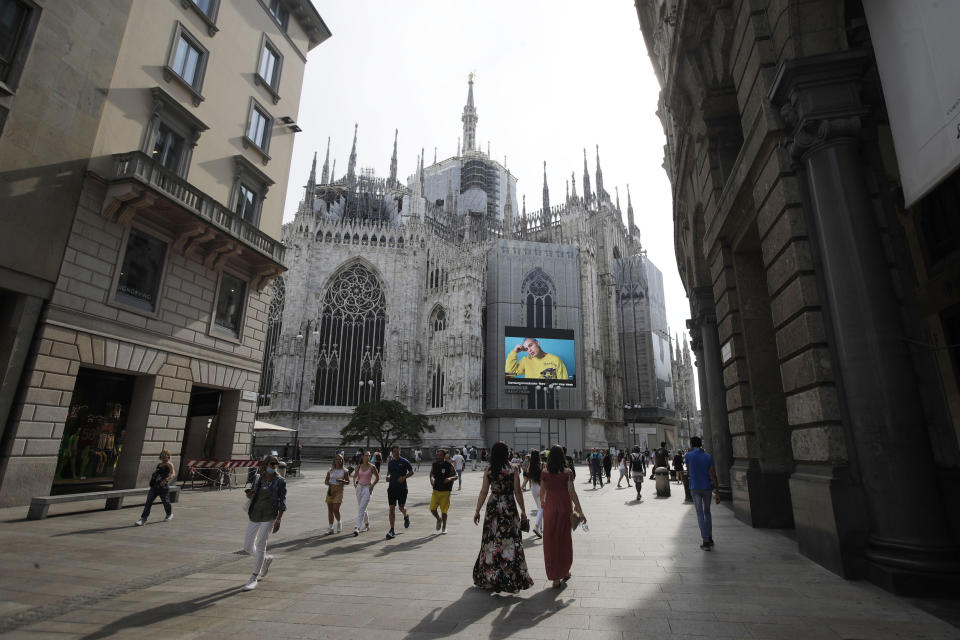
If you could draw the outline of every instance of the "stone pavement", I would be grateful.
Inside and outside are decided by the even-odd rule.
[[[633,503],[634,490],[607,485],[595,492],[585,482],[583,467],[576,485],[590,525],[590,533],[575,532],[573,578],[565,589],[552,590],[544,574],[541,543],[530,534],[525,541],[527,562],[537,585],[518,595],[494,595],[472,588],[471,571],[479,547],[480,529],[471,522],[480,482],[480,472],[465,473],[463,491],[453,493],[449,535],[437,535],[428,507],[427,466],[410,480],[411,529],[398,528],[396,540],[384,541],[387,526],[385,485],[376,488],[370,511],[372,530],[355,539],[351,533],[357,506],[349,489],[343,509],[344,533],[327,537],[323,479],[326,466],[305,464],[303,477],[289,481],[289,509],[280,532],[270,538],[269,551],[277,557],[268,576],[253,593],[239,591],[251,572],[251,559],[238,551],[246,522],[241,491],[184,492],[171,523],[162,522],[162,508],[157,504],[147,527],[132,527],[140,508],[76,513],[77,504],[51,508],[52,518],[25,522],[26,507],[0,510],[0,631],[19,638],[226,638],[230,637],[426,639],[431,638],[542,638],[551,640],[713,637],[717,638],[828,639],[960,638],[959,629],[868,583],[844,581],[798,554],[795,543],[783,532],[753,529],[735,520],[729,508],[714,506],[715,551],[701,552],[694,511],[676,484],[670,499],[655,499],[652,482],[645,482],[643,503]]]

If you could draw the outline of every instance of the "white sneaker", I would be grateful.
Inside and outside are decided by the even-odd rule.
[[[134,523],[136,527],[137,526],[142,526],[145,524],[146,520],[142,518],[140,518]]]
[[[436,530],[440,532],[442,524],[441,520],[437,520],[436,523]]]
[[[359,528],[355,527],[353,531],[353,536],[355,537],[359,535]]]
[[[328,525],[327,534],[331,534],[334,533],[335,527],[335,525],[333,524]]]
[[[257,576],[253,575],[250,579],[244,586],[241,590],[247,591],[251,591],[257,587]]]
[[[274,557],[268,554],[265,558],[262,568],[260,572],[259,577],[261,579],[266,577]]]
[[[335,532],[339,534],[342,530],[342,525],[340,521],[336,521],[335,526]]]
[[[173,519],[173,512],[165,517],[164,521],[169,521]]]
[[[445,534],[447,533],[447,529],[444,525],[441,530],[441,534]]]
[[[370,526],[369,522],[366,522],[361,530],[361,532],[366,532],[370,530]]]

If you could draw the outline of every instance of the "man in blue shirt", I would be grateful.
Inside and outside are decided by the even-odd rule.
[[[400,456],[400,446],[394,445],[391,450],[391,455],[388,461],[388,471],[387,475],[388,483],[387,495],[388,495],[390,529],[386,535],[387,540],[395,537],[394,527],[395,523],[395,510],[398,506],[404,517],[404,527],[409,529],[410,519],[405,506],[408,490],[406,480],[414,474],[414,469],[408,460]]]
[[[690,440],[691,451],[684,456],[689,475],[689,484],[695,507],[702,540],[701,549],[710,550],[714,545],[712,534],[712,520],[710,511],[711,501],[711,494],[715,494],[719,503],[718,481],[712,456],[703,450],[701,437],[692,436]]]

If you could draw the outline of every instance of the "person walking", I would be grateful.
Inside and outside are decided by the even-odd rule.
[[[410,528],[410,518],[405,507],[408,491],[406,480],[414,474],[414,469],[408,460],[400,456],[400,449],[399,445],[392,445],[391,454],[387,464],[389,519],[390,528],[386,535],[386,539],[391,539],[395,537],[395,509],[399,508],[404,518],[404,528]]]
[[[509,448],[505,442],[499,440],[490,450],[490,467],[485,471],[473,521],[476,525],[480,523],[482,508],[489,492],[483,524],[481,546],[473,570],[473,584],[480,588],[513,593],[530,588],[534,583],[528,571],[521,539],[521,524],[526,517],[518,470],[509,461]]]
[[[631,488],[630,477],[628,471],[628,464],[627,457],[622,451],[618,455],[618,469],[619,475],[617,488],[621,488],[621,483],[625,478],[627,483],[627,488]]]
[[[361,531],[368,531],[370,527],[367,509],[374,487],[380,480],[377,468],[370,461],[371,456],[368,449],[362,453],[361,462],[354,471],[353,482],[355,487],[358,504],[358,513],[353,535],[358,536]]]
[[[629,458],[630,469],[637,495],[637,502],[642,501],[641,492],[641,487],[646,471],[646,467],[644,463],[644,455],[640,450],[639,446],[635,446]]]
[[[720,500],[718,479],[712,456],[703,450],[701,437],[694,436],[689,439],[691,449],[684,458],[689,474],[689,484],[697,516],[698,525],[701,533],[702,543],[699,547],[704,550],[711,550],[715,545],[712,537],[711,494],[715,497],[717,504]]]
[[[547,459],[547,469],[541,474],[540,495],[540,503],[544,512],[543,531],[544,562],[548,579],[552,580],[552,587],[558,588],[570,579],[570,569],[573,561],[572,532],[573,515],[575,514],[577,524],[586,522],[574,486],[572,474],[565,466],[563,453],[560,446],[554,444]]]
[[[539,451],[535,450],[530,453],[530,462],[526,475],[529,480],[531,495],[537,510],[537,516],[532,531],[538,538],[542,538],[542,528],[544,515],[540,500],[540,486],[542,470],[542,463]]]
[[[429,508],[436,520],[436,530],[443,534],[447,533],[447,516],[450,505],[450,499],[453,481],[458,477],[453,466],[446,458],[446,451],[439,448],[436,452],[436,459],[431,468],[429,479],[430,483],[433,488]]]
[[[607,483],[611,483],[612,459],[611,454],[609,450],[604,450],[602,457],[602,464],[604,473],[606,477]]]
[[[475,471],[478,469],[479,460],[477,447],[471,445],[469,452],[469,458],[472,462],[472,470]]]
[[[683,457],[684,453],[681,448],[674,456],[672,463],[673,466],[675,479],[678,484],[682,484],[683,474],[683,465],[684,459]]]
[[[338,453],[334,457],[331,468],[327,473],[324,483],[328,488],[325,500],[328,511],[328,534],[340,532],[342,528],[340,510],[343,501],[344,491],[344,486],[350,483],[350,479],[344,465],[344,460],[342,455]]]
[[[602,455],[598,450],[594,449],[590,455],[590,461],[591,477],[593,484],[593,488],[597,489],[597,481],[602,489],[603,485]]]
[[[273,557],[266,554],[266,547],[269,534],[278,532],[286,509],[286,484],[284,478],[279,475],[278,470],[279,461],[276,456],[268,455],[261,462],[259,473],[255,475],[250,489],[246,489],[245,493],[250,500],[247,510],[249,520],[243,546],[244,551],[254,557],[253,572],[248,582],[244,585],[243,590],[248,591],[255,589],[259,580],[267,576]]]
[[[139,519],[135,522],[135,526],[143,526],[146,522],[152,509],[152,505],[156,498],[160,498],[166,515],[164,522],[173,519],[172,507],[169,497],[169,484],[175,477],[175,470],[170,460],[171,454],[169,450],[163,449],[158,457],[160,461],[152,475],[149,482],[149,489],[142,513]]]
[[[417,445],[414,452],[415,462],[415,470],[419,470],[422,458],[422,451],[421,446]]]
[[[462,477],[465,461],[463,455],[456,449],[451,461],[457,473],[458,485],[458,492],[462,487]]]

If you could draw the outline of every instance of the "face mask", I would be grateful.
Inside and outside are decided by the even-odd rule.
[[[267,473],[273,475],[274,473],[275,475],[277,471],[275,468],[271,467],[267,467],[266,470]]]

